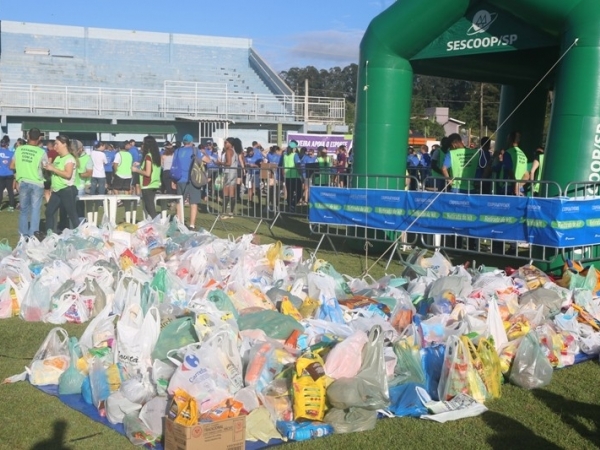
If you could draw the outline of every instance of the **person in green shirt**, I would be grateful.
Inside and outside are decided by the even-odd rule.
[[[75,229],[79,224],[79,218],[76,208],[77,189],[75,185],[76,172],[78,162],[68,137],[63,135],[58,135],[55,141],[55,149],[59,155],[54,160],[52,164],[48,164],[45,169],[51,172],[51,195],[46,206],[46,225],[47,231],[56,231],[55,224],[55,216],[59,208],[63,207],[70,221],[70,227]]]
[[[82,142],[78,140],[72,140],[72,145],[76,145],[72,152],[77,155],[78,163],[76,174],[75,185],[79,195],[85,195],[86,191],[89,191],[93,169],[93,162],[90,155],[84,150]],[[83,201],[77,201],[77,211],[80,218],[83,218],[85,214],[85,206]]]
[[[318,150],[318,154],[316,162],[318,165],[318,169],[312,173],[312,180],[311,185],[318,186],[329,186],[330,182],[330,165],[327,150],[324,146],[319,146],[317,150]]]
[[[530,172],[530,180],[537,181],[541,180],[541,173],[543,169],[544,158],[545,156],[544,152],[545,150],[543,146],[539,146],[536,150],[532,164]],[[534,183],[534,195],[538,197],[540,190],[540,183]]]
[[[135,162],[131,171],[141,175],[141,194],[143,206],[145,213],[153,220],[156,216],[155,198],[157,190],[161,187],[161,157],[157,142],[153,136],[147,136],[143,138],[142,151],[142,164]]]
[[[286,152],[282,157],[279,164],[282,169],[283,176],[289,212],[294,213],[296,212],[296,205],[302,194],[302,181],[300,171],[301,160],[297,151],[298,144],[296,140],[291,140],[288,145]]]
[[[37,236],[39,232],[41,210],[44,192],[44,177],[41,169],[48,164],[48,157],[45,151],[38,146],[41,138],[41,131],[37,128],[31,128],[28,133],[28,139],[27,144],[19,145],[15,145],[15,153],[9,168],[15,170],[15,178],[19,186],[19,192],[20,212],[18,224],[19,232],[21,236]]]

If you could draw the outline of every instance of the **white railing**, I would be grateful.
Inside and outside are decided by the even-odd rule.
[[[65,86],[0,83],[0,113],[4,114],[58,117],[89,117],[113,119],[158,119],[169,120],[179,117],[237,121],[252,120],[282,122],[286,121],[303,122],[305,118],[304,110],[308,106],[308,121],[313,123],[338,124],[345,124],[345,102],[344,98],[309,97],[306,105],[303,97],[231,93],[226,84],[212,83],[165,83],[163,90],[152,90]]]

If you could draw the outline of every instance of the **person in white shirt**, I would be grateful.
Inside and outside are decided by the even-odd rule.
[[[105,154],[106,144],[100,142],[95,145],[91,153],[91,159],[93,164],[90,191],[90,195],[105,195],[106,191],[106,177],[105,166],[108,162]]]

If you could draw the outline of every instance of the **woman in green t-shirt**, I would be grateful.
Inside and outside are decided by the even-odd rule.
[[[51,164],[46,165],[45,169],[51,172],[51,194],[46,206],[46,227],[47,231],[55,231],[55,216],[60,207],[64,208],[68,216],[71,228],[76,228],[79,224],[79,218],[76,209],[77,188],[75,186],[76,168],[78,163],[77,158],[71,151],[70,141],[68,137],[63,135],[58,135],[55,140],[54,147],[58,154]]]
[[[142,164],[134,163],[132,170],[133,173],[139,173],[142,177],[141,186],[142,200],[145,213],[153,219],[156,217],[155,197],[157,191],[161,185],[161,157],[157,142],[153,136],[147,136],[143,139],[142,150]]]

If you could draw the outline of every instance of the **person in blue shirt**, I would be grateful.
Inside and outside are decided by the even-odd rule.
[[[419,176],[419,169],[421,162],[419,155],[417,155],[413,147],[409,147],[408,152],[406,165],[409,177],[409,190],[418,190]]]
[[[317,161],[317,157],[315,154],[314,149],[310,148],[306,152],[302,158],[301,161],[303,180],[303,200],[304,204],[308,204],[308,197],[310,177],[309,172],[310,172],[307,168],[307,164],[315,164]]]
[[[218,166],[219,155],[216,146],[213,146],[213,142],[209,139],[201,149],[201,151],[211,160],[205,164],[206,166],[208,178],[208,184],[206,188],[206,195],[210,196],[212,200],[216,202],[218,198],[218,192],[215,191],[214,187],[214,183],[219,174],[219,164]]]
[[[421,145],[420,150],[419,178],[421,184],[424,184],[431,174],[431,156],[429,153],[429,147],[426,145]]]
[[[106,149],[105,147],[104,153],[106,157],[107,163],[104,167],[106,179],[106,193],[112,193],[113,169],[113,163],[117,152],[112,144],[107,144]]]
[[[15,198],[13,186],[14,186],[14,171],[9,168],[14,155],[14,149],[10,148],[10,139],[8,135],[5,135],[0,141],[0,209],[2,205],[4,188],[6,189],[8,194],[9,200],[8,211],[13,212],[15,208]]]
[[[256,151],[254,147],[248,147],[246,150],[246,155],[245,160],[247,169],[246,174],[248,178],[248,198],[249,202],[253,202],[254,193],[258,200],[258,207],[261,208],[262,198],[260,187],[260,166],[263,160],[262,154],[260,151]]]
[[[130,139],[126,145],[126,149],[131,155],[133,159],[134,166],[136,163],[140,164],[142,159],[142,155],[139,149],[136,145],[135,139]],[[134,172],[132,176],[132,189],[135,195],[141,195],[140,177],[139,173]]]

